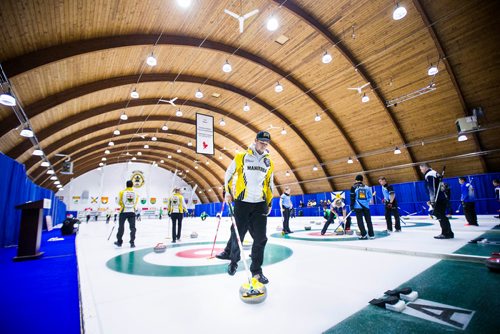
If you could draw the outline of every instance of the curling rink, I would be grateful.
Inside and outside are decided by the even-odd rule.
[[[102,221],[81,223],[77,239],[78,266],[85,333],[381,333],[482,333],[497,332],[499,323],[498,310],[500,298],[500,277],[488,270],[482,262],[500,246],[488,244],[467,244],[470,240],[487,233],[500,239],[500,230],[491,230],[499,221],[493,218],[479,216],[479,227],[464,226],[464,216],[451,220],[456,239],[437,240],[432,237],[440,232],[439,223],[427,217],[414,217],[404,220],[401,233],[386,233],[384,217],[374,217],[375,240],[358,240],[356,235],[337,235],[332,233],[337,224],[332,224],[324,237],[319,234],[324,222],[323,217],[299,217],[291,219],[291,228],[295,233],[283,237],[276,227],[281,225],[281,218],[268,218],[268,239],[263,270],[271,282],[267,285],[268,297],[262,304],[250,305],[239,301],[239,286],[247,280],[242,262],[235,276],[226,274],[227,261],[209,258],[218,222],[216,218],[184,218],[181,242],[172,245],[168,236],[167,219],[137,221],[136,248],[130,249],[128,242],[128,224],[126,224],[123,248],[114,247],[116,227],[111,238],[106,240],[114,223],[107,225]],[[371,299],[383,297],[384,291],[407,285],[419,293],[420,307],[407,307],[402,314],[367,304]],[[219,229],[214,255],[222,250],[229,237],[230,219],[224,216]],[[165,253],[153,253],[153,247],[160,242],[168,245]],[[192,232],[199,233],[197,238],[190,238]],[[304,230],[305,224],[311,224],[311,230]]]

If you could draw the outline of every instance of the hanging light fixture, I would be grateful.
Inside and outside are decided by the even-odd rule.
[[[394,154],[399,155],[397,154],[401,154],[401,151],[397,146],[394,151]]]
[[[190,147],[194,146],[193,145],[191,141],[190,141],[186,144]]]
[[[55,174],[54,170],[50,169],[48,169],[46,173],[47,174],[51,175]]]
[[[56,187],[60,189],[62,188],[62,185],[58,184]]]
[[[115,129],[113,132],[114,135],[120,135],[120,133],[121,133],[119,129]]]
[[[322,57],[322,62],[325,64],[327,64],[331,62],[333,58],[332,57],[327,51],[325,51]]]
[[[399,20],[405,17],[407,13],[407,12],[406,8],[399,5],[399,3],[397,3],[392,16],[394,20]]]
[[[468,140],[468,137],[464,134],[462,134],[458,136],[458,141],[461,142]]]
[[[222,117],[219,123],[220,126],[225,126],[226,124],[223,118]]]
[[[270,31],[274,31],[278,29],[279,27],[279,23],[277,19],[276,19],[273,14],[268,20],[266,24],[266,28]]]
[[[428,67],[428,72],[427,72],[429,76],[433,76],[437,74],[439,71],[438,67],[435,65],[432,64],[432,62],[429,68]]]
[[[137,160],[136,157],[132,157],[131,161],[132,160],[133,161]]]
[[[42,156],[44,155],[43,151],[39,149],[35,149],[32,154],[32,155],[37,156]]]
[[[167,156],[168,159],[172,159],[172,156],[170,155]]]
[[[145,144],[144,147],[144,149],[149,149],[149,145],[147,144]]]
[[[157,141],[157,137],[156,136],[152,136],[151,140],[153,141]]]
[[[199,87],[195,93],[195,97],[199,99],[203,98],[204,94],[202,92],[200,88]]]
[[[27,138],[32,138],[34,135],[33,131],[28,127],[26,127],[21,130],[20,135]]]
[[[55,185],[59,185],[60,183],[60,181],[58,180],[54,182]]]
[[[283,91],[284,88],[283,87],[279,82],[280,81],[278,81],[275,86],[274,91],[275,89],[275,92],[279,93]]]
[[[290,176],[290,172],[288,171],[286,171],[285,176],[288,176],[286,177]]]
[[[65,189],[62,187],[58,189],[61,191],[63,191]]]
[[[321,116],[318,114],[316,114],[315,118],[313,119],[317,122],[321,121]]]
[[[175,115],[178,117],[182,117],[183,115],[183,114],[180,108],[178,110],[177,108]]]
[[[125,121],[129,118],[128,117],[124,111],[120,116],[120,119],[124,121]]]
[[[318,168],[315,164],[313,167],[313,171],[317,171],[318,169]]]
[[[288,132],[284,129],[286,128],[282,128],[281,133],[281,135],[286,135],[287,133]]]
[[[105,157],[104,157],[100,160],[105,161],[108,159]]]
[[[182,151],[180,147],[177,149],[177,153],[182,153]]]
[[[139,94],[135,88],[134,88],[130,95],[132,99],[133,97],[133,99],[137,99],[139,98]]]
[[[365,92],[364,94],[363,92],[362,100],[361,98],[362,103],[365,103],[370,101],[369,95],[368,97]]]
[[[221,155],[219,155],[219,160],[223,160],[223,156]]]
[[[191,0],[176,0],[178,5],[183,8],[186,8],[190,6],[191,4]]]
[[[198,165],[195,165],[195,169],[198,169],[199,168]]]
[[[353,161],[350,156],[347,161],[348,164],[353,164]]]
[[[165,123],[162,127],[161,129],[164,131],[167,131],[168,129],[167,123]]]
[[[108,144],[108,146],[114,146],[114,142],[112,141],[111,140]]]
[[[149,66],[153,67],[157,65],[157,60],[152,52],[147,58],[146,62]]]
[[[142,152],[138,151],[140,152],[137,152],[138,157],[139,156],[142,156]]]
[[[164,162],[163,158],[161,161],[160,159],[160,163],[164,163]]]
[[[111,153],[110,150],[107,149],[103,152],[106,154],[110,154]]]
[[[228,73],[232,71],[232,67],[228,61],[229,60],[226,60],[222,68],[223,72]]]
[[[41,164],[42,167],[49,167],[50,165],[51,164],[47,161],[42,161]]]
[[[55,176],[51,176],[50,179],[51,180],[57,180],[57,176],[53,175]]]
[[[16,104],[16,100],[14,96],[12,94],[10,88],[9,91],[0,95],[0,103],[7,106],[15,106]]]
[[[207,160],[205,164],[208,165],[210,164],[208,160]]]
[[[246,112],[250,111],[250,107],[246,101],[243,107],[243,111]]]

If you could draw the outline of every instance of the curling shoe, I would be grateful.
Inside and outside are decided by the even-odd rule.
[[[230,258],[229,254],[225,251],[222,252],[216,255],[216,258],[223,260],[230,260]]]
[[[227,271],[230,276],[236,275],[235,274],[237,270],[238,266],[238,264],[236,262],[231,262],[228,266],[228,267]]]
[[[253,278],[257,279],[260,283],[264,284],[268,284],[269,282],[269,280],[261,273],[259,274],[257,274],[253,275]]]

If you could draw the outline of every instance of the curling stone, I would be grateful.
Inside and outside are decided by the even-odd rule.
[[[496,253],[493,253],[492,257],[488,258],[485,262],[486,265],[489,270],[495,272],[500,272],[500,257],[493,255]]]
[[[167,247],[166,245],[162,243],[158,243],[154,248],[154,252],[157,253],[163,253],[165,252]]]
[[[192,237],[193,239],[198,237],[198,233],[194,231],[190,234],[191,239]]]
[[[345,230],[345,233],[348,235],[352,235],[355,233],[351,230]]]
[[[311,230],[311,225],[309,224],[305,224],[304,229],[307,230]]]
[[[260,283],[257,279],[253,278],[251,280],[251,285],[247,282],[241,285],[239,292],[240,299],[245,303],[250,304],[256,304],[264,302],[267,297],[267,290],[264,284]]]

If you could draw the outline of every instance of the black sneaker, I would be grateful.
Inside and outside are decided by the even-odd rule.
[[[396,229],[395,232],[401,232],[401,229]]]
[[[238,266],[239,265],[235,262],[231,262],[228,266],[228,267],[227,271],[230,276],[232,276],[236,273]]]
[[[135,243],[131,242],[133,243],[130,243],[130,248],[135,248]]]
[[[215,256],[217,258],[223,260],[230,260],[230,255],[225,251],[224,251],[220,253]]]
[[[436,239],[448,239],[448,237],[442,234],[438,235],[433,237]]]
[[[123,245],[117,241],[115,243],[114,241],[114,245],[118,246],[116,247],[120,247]]]
[[[368,240],[368,236],[366,235],[360,237],[357,239],[362,240]]]
[[[259,274],[257,274],[253,275],[253,278],[257,279],[260,283],[264,284],[268,284],[269,282],[269,280],[261,273]]]

